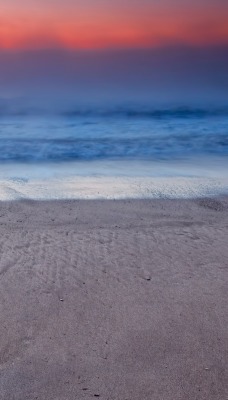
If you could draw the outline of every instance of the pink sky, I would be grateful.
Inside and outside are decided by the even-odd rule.
[[[91,48],[129,48],[151,47],[170,44],[188,44],[193,45],[228,44],[228,0],[160,0],[74,0],[8,0],[1,3],[0,10],[0,48],[5,49],[68,48],[72,49]]]

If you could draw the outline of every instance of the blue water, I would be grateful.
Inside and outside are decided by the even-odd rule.
[[[190,108],[148,109],[120,108],[111,110],[100,109],[96,110],[71,111],[60,114],[44,115],[35,114],[8,115],[0,114],[0,163],[54,163],[80,161],[111,160],[165,161],[184,160],[193,157],[211,157],[215,156],[225,160],[228,155],[228,109],[198,109]]]

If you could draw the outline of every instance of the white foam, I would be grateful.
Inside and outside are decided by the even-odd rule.
[[[45,200],[52,199],[113,199],[136,198],[189,198],[205,196],[212,196],[216,194],[228,193],[228,178],[214,178],[174,177],[79,177],[70,177],[61,179],[57,178],[45,179],[30,179],[32,180],[8,179],[0,180],[0,200],[4,201],[8,200],[29,199]]]

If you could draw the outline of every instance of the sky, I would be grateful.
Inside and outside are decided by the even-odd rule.
[[[34,96],[49,91],[61,92],[65,96],[82,98],[82,94],[97,97],[103,95],[111,97],[115,95],[137,98],[175,97],[185,95],[198,98],[212,96],[222,99],[226,97],[228,85],[228,0],[0,0],[0,97],[22,95],[32,92]]]
[[[204,44],[228,44],[228,0],[63,0],[0,0],[0,49],[31,49],[58,48],[77,49],[153,47],[170,44],[191,44],[196,46]]]

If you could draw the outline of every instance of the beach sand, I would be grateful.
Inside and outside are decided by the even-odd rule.
[[[26,200],[0,203],[0,322],[0,400],[70,400],[98,398],[108,400],[226,400],[228,396],[228,197],[172,200],[40,201]]]

